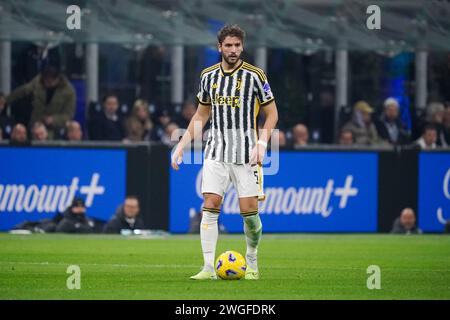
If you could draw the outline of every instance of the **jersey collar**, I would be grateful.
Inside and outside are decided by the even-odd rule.
[[[232,70],[227,72],[224,71],[221,62],[220,65],[220,69],[223,76],[232,76],[235,72],[241,68],[244,62],[245,61],[241,60],[240,64]]]

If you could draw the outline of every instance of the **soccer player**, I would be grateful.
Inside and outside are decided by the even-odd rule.
[[[200,134],[206,122],[210,119],[210,129],[204,153],[202,180],[202,193],[204,198],[200,234],[204,263],[204,268],[190,279],[199,280],[217,279],[214,267],[215,252],[218,235],[218,219],[223,197],[231,180],[238,194],[241,215],[244,221],[244,229],[247,246],[246,258],[247,264],[245,279],[259,279],[257,260],[257,250],[262,232],[262,225],[258,212],[258,200],[264,197],[262,185],[263,179],[261,166],[271,134],[278,120],[278,114],[274,98],[265,74],[262,70],[242,60],[241,55],[243,51],[245,33],[238,25],[226,25],[218,32],[218,49],[222,57],[221,62],[205,69],[201,74],[198,95],[198,108],[187,129],[172,155],[171,165],[177,171],[182,161],[184,147],[190,144],[191,140]],[[259,135],[256,120],[260,107],[265,115],[265,123]]]

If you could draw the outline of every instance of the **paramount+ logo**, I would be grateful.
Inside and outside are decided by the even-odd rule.
[[[291,186],[265,187],[264,192],[266,199],[260,204],[259,213],[269,215],[310,215],[312,214],[321,216],[323,218],[328,218],[331,214],[337,210],[345,210],[350,202],[359,194],[359,189],[354,185],[354,175],[347,175],[342,184],[330,178],[324,186]],[[239,214],[239,199],[235,189],[231,189],[224,197],[223,206],[223,214]],[[202,170],[200,170],[196,180],[196,186],[197,196],[201,197],[201,182]],[[330,202],[337,197],[337,208],[333,207]]]
[[[65,185],[43,185],[31,184],[27,185],[23,184],[0,184],[0,212],[14,212],[19,213],[23,212],[30,213],[34,212],[43,213],[52,213],[58,211],[62,212],[67,208],[78,193],[85,196],[85,204],[87,208],[93,205],[95,197],[105,194],[105,187],[99,184],[100,180],[100,173],[93,173],[90,180],[89,184],[85,185],[80,185],[80,177],[73,177],[70,183]]]

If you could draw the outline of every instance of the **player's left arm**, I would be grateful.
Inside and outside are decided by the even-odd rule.
[[[275,128],[278,121],[278,113],[275,101],[273,100],[268,104],[262,107],[262,111],[265,117],[265,121],[263,127],[259,132],[259,138],[257,143],[252,152],[250,163],[252,165],[258,164],[261,165],[263,161],[267,147],[267,144],[270,138],[272,133]]]
[[[264,125],[262,129],[259,133],[259,137],[258,141],[262,141],[267,144],[273,131],[275,128],[278,121],[278,113],[275,101],[274,100],[267,105],[262,107],[262,109],[265,119]]]

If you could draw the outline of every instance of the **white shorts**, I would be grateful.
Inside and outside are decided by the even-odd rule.
[[[233,164],[207,159],[205,159],[203,165],[201,193],[212,193],[217,194],[223,197],[227,191],[231,183],[233,184],[237,192],[239,198],[252,197],[257,196],[260,201],[264,200],[265,198],[263,186],[263,171],[260,165],[251,166],[250,164]]]

